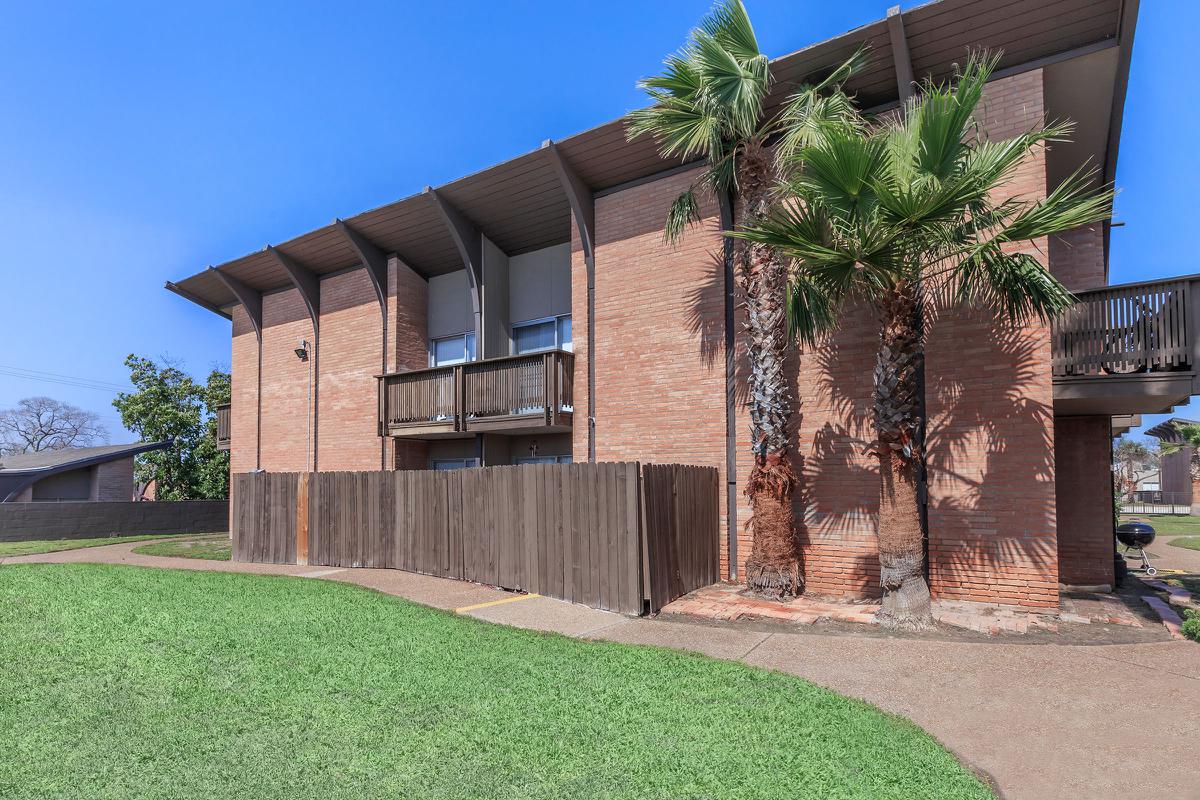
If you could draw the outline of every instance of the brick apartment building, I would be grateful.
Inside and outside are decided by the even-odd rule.
[[[699,166],[664,160],[648,138],[629,142],[619,119],[473,174],[196,274],[167,288],[232,320],[233,398],[224,429],[234,471],[436,469],[555,460],[633,460],[711,465],[722,471],[722,573],[734,577],[750,548],[741,486],[749,468],[738,302],[722,251],[719,203],[711,196],[702,204],[704,222],[674,247],[663,242],[663,222],[671,201],[694,177]],[[1139,413],[1163,412],[1192,395],[1196,307],[1186,278],[1107,289],[1109,228],[1098,225],[1037,244],[1035,254],[1080,297],[1080,307],[1053,329],[1036,323],[1015,331],[976,311],[946,313],[932,325],[927,357],[929,566],[932,590],[941,597],[1043,606],[1057,605],[1060,584],[1110,584],[1114,578],[1109,459],[1110,438]],[[940,0],[870,24],[773,61],[774,106],[796,85],[842,62],[863,43],[870,44],[873,64],[847,86],[866,109],[893,108],[914,77],[946,78],[972,47],[1005,53],[986,94],[984,122],[989,136],[1003,139],[1051,117],[1077,122],[1074,142],[1056,146],[1028,165],[1010,188],[1015,195],[1042,196],[1088,159],[1113,180],[1136,15],[1136,0]],[[861,442],[869,436],[875,324],[867,318],[795,358],[796,460],[802,479],[797,505],[809,592],[859,597],[879,592],[875,532],[879,480]]]

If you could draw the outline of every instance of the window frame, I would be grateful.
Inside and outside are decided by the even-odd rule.
[[[512,342],[513,355],[528,355],[563,350],[573,353],[573,338],[571,343],[564,343],[562,335],[562,319],[571,320],[572,314],[568,313],[548,316],[516,322],[510,324],[510,338]],[[523,352],[517,349],[517,329],[529,327],[551,324],[555,342],[553,346],[528,350]]]
[[[435,471],[456,471],[462,469],[469,469],[478,466],[478,458],[450,458],[438,459],[430,458],[430,470]],[[458,464],[458,466],[448,467],[438,467],[439,464],[447,465],[452,464]]]
[[[519,457],[514,460],[514,464],[518,465],[541,464],[547,464],[551,463],[560,464],[569,464],[573,463],[573,457],[570,455],[545,455],[541,456],[533,456]]]
[[[428,364],[430,368],[454,366],[473,362],[477,360],[477,344],[475,340],[475,331],[470,330],[455,334],[430,338],[428,345]],[[449,341],[462,338],[464,358],[460,360],[438,363],[436,356],[437,343]]]

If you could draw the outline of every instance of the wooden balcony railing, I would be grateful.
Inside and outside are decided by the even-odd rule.
[[[228,404],[216,407],[216,442],[218,450],[229,450],[231,443],[231,406]]]
[[[1195,369],[1198,322],[1200,279],[1189,277],[1098,288],[1078,293],[1079,302],[1052,324],[1052,368],[1054,377],[1067,377],[1186,371]]]
[[[558,350],[379,376],[380,435],[413,436],[472,431],[500,431],[533,428],[566,430],[570,428],[573,409],[573,354]]]

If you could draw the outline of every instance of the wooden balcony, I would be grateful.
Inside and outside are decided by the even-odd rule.
[[[1056,414],[1113,414],[1166,413],[1200,390],[1196,385],[1196,367],[1200,362],[1200,340],[1200,276],[1108,286],[1079,293],[1079,303],[1052,324],[1052,368]]]
[[[517,433],[570,431],[573,411],[573,354],[557,350],[542,353],[514,356],[379,376],[379,403],[380,435],[419,438],[445,438],[472,432]]]
[[[231,445],[231,406],[228,404],[216,407],[216,439],[217,449],[228,451]]]

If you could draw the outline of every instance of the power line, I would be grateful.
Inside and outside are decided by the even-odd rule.
[[[105,386],[120,390],[124,390],[127,385],[118,383],[83,377],[8,365],[0,365],[0,369],[8,370],[35,375],[46,376],[54,378],[79,381],[91,384]]]
[[[31,374],[34,371],[24,371],[17,369],[0,366],[0,375],[4,375],[29,380],[101,391],[111,394],[115,394],[125,391],[129,388],[105,382],[93,381],[89,379],[70,376],[58,376],[52,373]]]

